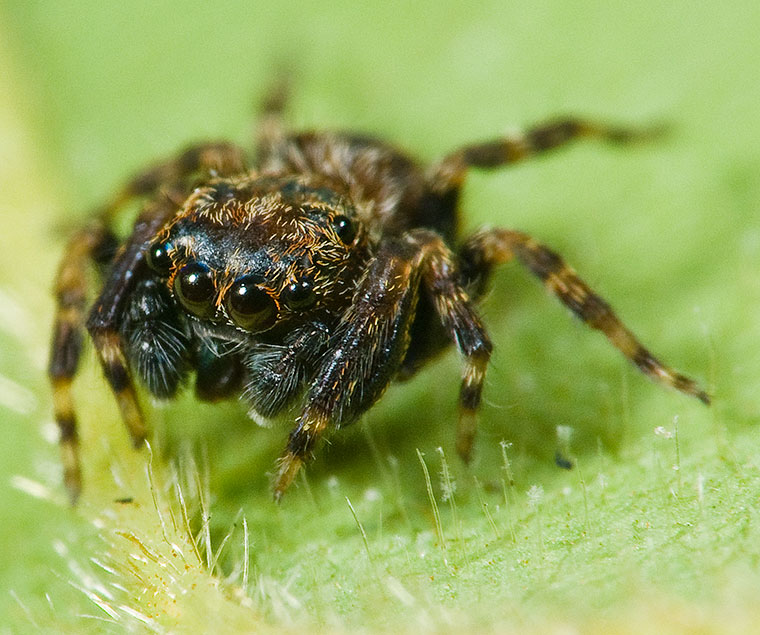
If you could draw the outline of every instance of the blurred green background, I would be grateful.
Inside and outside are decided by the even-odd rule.
[[[5,2],[0,4],[0,212],[5,266],[0,269],[0,414],[4,438],[0,458],[0,631],[202,630],[269,628],[391,629],[594,630],[740,630],[756,622],[760,551],[758,462],[760,257],[760,41],[760,6],[755,2],[417,2],[223,2],[192,5],[176,2]],[[270,502],[267,473],[285,440],[286,428],[256,429],[236,403],[209,408],[184,397],[168,407],[148,405],[160,510],[172,496],[173,473],[185,486],[192,528],[220,548],[217,585],[198,562],[177,574],[157,553],[171,550],[146,482],[146,453],[132,453],[109,394],[88,353],[78,386],[87,490],[77,510],[64,504],[45,368],[52,311],[50,288],[67,233],[134,171],[196,139],[223,138],[249,144],[255,102],[282,68],[294,73],[290,120],[294,128],[344,128],[373,133],[428,161],[458,146],[566,112],[631,123],[668,122],[669,138],[651,146],[623,149],[587,144],[497,173],[471,175],[466,191],[462,220],[466,231],[487,223],[523,229],[561,252],[657,354],[705,383],[716,398],[711,410],[644,381],[599,335],[586,331],[516,265],[499,272],[483,309],[495,342],[474,466],[465,470],[452,451],[459,363],[452,353],[405,385],[394,386],[360,424],[335,436],[280,508]],[[416,449],[423,452],[442,519],[438,530]],[[577,458],[578,469],[563,472],[552,463],[558,446]],[[448,498],[438,446],[445,452],[456,488]],[[514,485],[507,483],[501,442],[506,441]],[[569,450],[557,436],[557,425],[572,429]]]

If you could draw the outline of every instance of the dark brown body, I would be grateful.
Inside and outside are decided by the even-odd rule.
[[[292,411],[296,423],[278,467],[274,488],[278,499],[326,431],[353,422],[373,404],[393,379],[407,377],[452,342],[464,358],[457,449],[466,461],[470,456],[483,383],[492,345],[475,309],[493,267],[516,257],[585,322],[600,331],[648,376],[709,403],[709,397],[693,381],[667,368],[645,349],[605,303],[556,254],[521,232],[488,228],[461,242],[457,233],[458,197],[462,183],[470,167],[494,168],[561,145],[579,136],[593,136],[622,143],[639,136],[626,130],[567,119],[537,127],[522,136],[466,146],[425,169],[394,148],[373,139],[343,134],[286,134],[279,123],[280,101],[272,100],[264,109],[256,165],[248,167],[242,151],[228,144],[203,144],[141,174],[71,242],[57,277],[58,312],[50,366],[67,486],[74,500],[81,488],[75,419],[69,386],[77,368],[85,322],[125,421],[137,445],[146,437],[132,379],[136,377],[155,396],[170,399],[193,374],[197,395],[209,401],[243,394],[254,420]],[[114,217],[127,200],[144,196],[146,204],[130,235],[120,242],[113,234]],[[104,284],[85,321],[86,296],[85,271],[90,259],[104,269]]]

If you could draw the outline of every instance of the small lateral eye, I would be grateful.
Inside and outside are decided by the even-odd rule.
[[[210,317],[214,312],[214,300],[216,292],[210,269],[207,265],[197,262],[191,262],[184,265],[174,279],[174,290],[184,307],[191,313],[199,317]]]
[[[172,265],[172,261],[169,252],[172,247],[169,242],[156,241],[149,246],[146,253],[146,258],[148,266],[156,273],[163,277],[168,277]]]
[[[338,215],[333,219],[332,224],[335,231],[338,237],[344,244],[349,245],[354,241],[357,231],[356,226],[354,221],[348,217],[343,215]]]
[[[275,323],[277,316],[277,306],[268,293],[257,284],[258,278],[250,275],[241,277],[233,283],[226,296],[226,308],[233,321],[240,327],[251,332],[259,332],[267,330]]]
[[[316,301],[316,295],[314,291],[312,283],[308,279],[304,279],[292,283],[285,288],[282,293],[282,301],[292,310],[304,310],[313,306]]]

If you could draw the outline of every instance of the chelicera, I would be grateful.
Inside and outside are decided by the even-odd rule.
[[[354,422],[377,401],[392,380],[409,377],[453,342],[463,361],[456,448],[463,460],[470,459],[484,378],[493,346],[476,310],[494,267],[516,258],[585,323],[598,330],[647,376],[709,404],[709,397],[695,382],[660,362],[558,255],[523,232],[487,227],[464,239],[458,233],[459,195],[468,170],[499,168],[586,137],[624,144],[643,136],[634,131],[568,117],[531,128],[522,134],[464,146],[425,167],[394,147],[369,137],[340,133],[288,133],[281,124],[282,94],[277,92],[264,106],[255,159],[229,143],[206,143],[189,148],[173,160],[153,166],[132,180],[69,241],[54,286],[58,305],[49,370],[63,458],[65,484],[73,501],[82,490],[77,430],[71,391],[86,328],[135,445],[140,447],[147,434],[135,387],[135,380],[157,398],[170,399],[192,379],[199,399],[213,401],[242,395],[254,420],[261,421],[291,412],[295,423],[276,468],[273,486],[276,499],[282,496],[326,432]],[[120,214],[135,197],[144,203],[129,235],[118,239],[114,225]],[[94,262],[102,280],[97,296],[88,308],[87,271]]]

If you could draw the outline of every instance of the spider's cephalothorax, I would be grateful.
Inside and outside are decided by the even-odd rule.
[[[298,394],[310,369],[326,347],[329,328],[351,303],[356,278],[361,275],[369,256],[366,233],[356,211],[346,198],[313,178],[246,176],[216,180],[196,190],[150,244],[146,252],[147,273],[132,301],[134,318],[121,324],[129,364],[155,396],[171,397],[191,369],[196,370],[196,388],[203,398],[216,399],[236,393],[244,379],[253,415],[274,416]],[[283,351],[298,339],[299,367],[278,368]],[[148,297],[148,306],[166,305],[167,311],[141,311]]]
[[[582,136],[617,142],[637,140],[642,134],[574,119],[564,119],[533,128],[523,135],[464,146],[425,170],[396,149],[371,138],[335,133],[286,135],[280,124],[281,100],[269,100],[261,125],[257,160],[251,168],[238,148],[224,143],[201,144],[142,173],[71,240],[55,281],[58,307],[49,372],[53,386],[54,408],[61,435],[65,483],[74,501],[81,490],[77,432],[71,390],[86,326],[135,445],[141,444],[146,434],[132,379],[136,377],[154,397],[171,398],[192,374],[199,399],[216,400],[242,394],[254,419],[263,420],[293,409],[296,422],[275,475],[274,494],[280,498],[326,431],[353,422],[375,402],[393,379],[407,377],[452,342],[464,359],[456,450],[469,460],[491,343],[473,305],[483,295],[492,267],[516,258],[584,322],[601,332],[645,374],[709,404],[709,397],[694,381],[668,368],[652,355],[560,257],[522,232],[487,228],[462,241],[457,234],[458,194],[469,168],[495,168],[559,146]],[[146,200],[129,236],[119,242],[113,229],[118,212],[135,196]],[[99,264],[104,279],[99,294],[86,312],[88,263]]]

